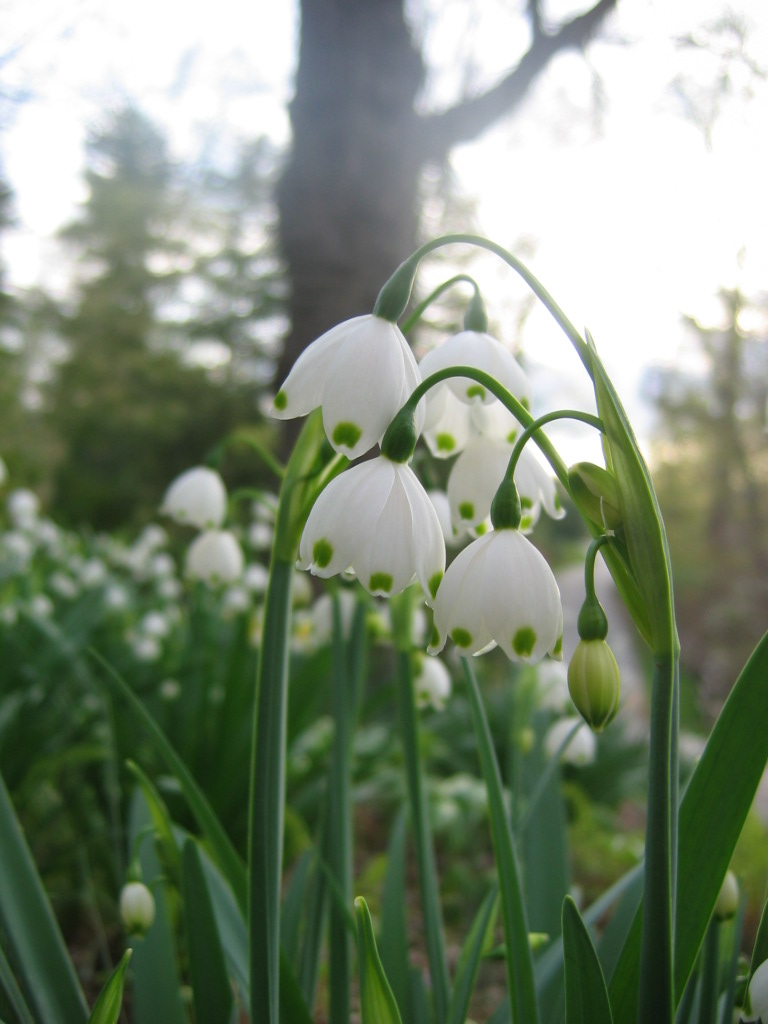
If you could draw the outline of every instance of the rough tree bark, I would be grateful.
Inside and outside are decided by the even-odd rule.
[[[589,10],[548,33],[542,28],[538,0],[531,0],[528,11],[533,37],[528,52],[500,83],[487,92],[434,115],[417,115],[414,103],[425,76],[425,65],[406,27],[402,0],[301,0],[301,39],[295,93],[290,109],[294,140],[278,190],[281,246],[291,286],[290,327],[277,376],[281,381],[303,348],[320,333],[346,317],[370,312],[382,282],[416,245],[420,173],[427,163],[443,161],[454,145],[474,139],[494,123],[517,108],[551,58],[564,49],[584,47],[618,0],[600,0]]]

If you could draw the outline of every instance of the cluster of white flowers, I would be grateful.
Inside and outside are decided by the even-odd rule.
[[[240,578],[244,568],[244,557],[239,543],[233,532],[221,528],[227,515],[227,493],[223,481],[217,472],[206,467],[195,467],[184,472],[170,484],[159,511],[180,523],[193,526],[201,531],[190,546],[187,554],[186,571],[191,578],[202,580],[211,585],[231,583]]]
[[[320,577],[353,573],[370,593],[390,597],[418,580],[433,611],[435,629],[430,651],[436,654],[450,637],[463,654],[478,654],[499,645],[512,660],[534,662],[547,655],[561,658],[562,610],[557,583],[545,559],[523,534],[532,528],[542,508],[555,518],[562,515],[553,480],[534,455],[524,448],[515,477],[523,511],[519,528],[492,529],[489,519],[493,498],[505,473],[520,424],[485,387],[465,377],[453,377],[436,384],[416,408],[415,427],[437,457],[458,456],[449,478],[447,502],[452,536],[470,531],[479,536],[460,552],[445,571],[445,500],[437,497],[434,504],[406,461],[396,461],[385,454],[355,465],[329,483],[312,508],[300,542],[299,564]],[[528,379],[510,352],[489,334],[465,329],[416,364],[405,339],[395,324],[373,314],[347,321],[318,338],[300,357],[275,398],[273,413],[281,419],[304,415],[320,405],[328,438],[336,450],[354,459],[381,442],[390,423],[423,379],[450,366],[471,366],[489,373],[525,406],[530,400]]]

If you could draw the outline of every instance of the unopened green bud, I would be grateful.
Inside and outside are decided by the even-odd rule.
[[[604,639],[580,640],[568,666],[568,685],[570,694],[575,706],[590,727],[596,732],[602,732],[615,716],[619,706],[620,683],[619,669],[612,651]]]
[[[722,921],[728,920],[734,916],[738,908],[739,902],[739,888],[737,880],[733,872],[728,870],[724,878],[714,909],[714,915],[717,920]]]
[[[155,913],[155,903],[153,895],[147,886],[143,882],[134,881],[126,884],[123,888],[120,895],[120,912],[122,920],[127,932],[131,935],[143,936],[149,929],[154,921]]]
[[[568,475],[571,495],[579,511],[596,524],[608,530],[617,530],[621,526],[622,518],[620,508],[620,500],[617,482],[611,474],[601,467],[588,462],[581,462],[569,468]]]

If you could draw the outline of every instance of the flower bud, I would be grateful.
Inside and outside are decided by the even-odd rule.
[[[738,883],[734,874],[731,870],[727,870],[714,909],[714,915],[717,920],[722,921],[728,920],[734,916],[738,908],[739,900],[739,888]]]
[[[610,722],[618,711],[620,687],[619,667],[609,645],[602,639],[580,640],[575,650],[568,669],[568,684],[571,697],[578,711],[594,731],[601,732]]]
[[[120,895],[120,912],[122,920],[127,932],[132,935],[145,935],[154,921],[155,911],[155,903],[153,895],[147,886],[143,882],[134,881],[126,884],[123,888]]]

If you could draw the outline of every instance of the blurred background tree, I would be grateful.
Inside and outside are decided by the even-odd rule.
[[[686,321],[693,344],[691,367],[656,371],[649,388],[661,416],[655,462],[657,486],[668,529],[673,560],[684,666],[700,680],[699,696],[708,713],[717,712],[737,672],[765,629],[768,600],[768,448],[766,444],[768,388],[768,298],[764,295],[749,299],[736,288],[721,291],[721,320],[714,327],[689,316]]]
[[[258,372],[263,363],[257,330],[258,321],[275,315],[274,263],[267,251],[268,237],[248,229],[247,222],[259,214],[255,153],[243,153],[233,176],[202,174],[187,176],[171,163],[159,131],[132,105],[117,111],[88,144],[88,198],[79,217],[61,235],[78,252],[80,273],[72,308],[60,311],[60,331],[67,344],[67,357],[48,389],[47,420],[62,450],[53,478],[51,501],[61,521],[104,529],[152,515],[168,482],[180,471],[204,460],[214,444],[240,425],[256,422],[259,390],[271,373]]]
[[[510,52],[510,70],[494,87],[441,111],[421,112],[419,107],[428,72],[426,56],[419,50],[413,17],[407,17],[405,0],[314,0],[300,3],[301,34],[294,96],[290,105],[293,140],[278,189],[281,246],[290,283],[289,326],[279,367],[281,380],[305,345],[336,322],[371,310],[382,283],[418,243],[422,174],[427,167],[441,167],[453,147],[476,138],[501,118],[515,112],[551,59],[563,50],[583,48],[615,5],[617,0],[600,0],[586,11],[553,27],[544,20],[540,0],[528,0],[519,13],[530,44],[519,53]]]

